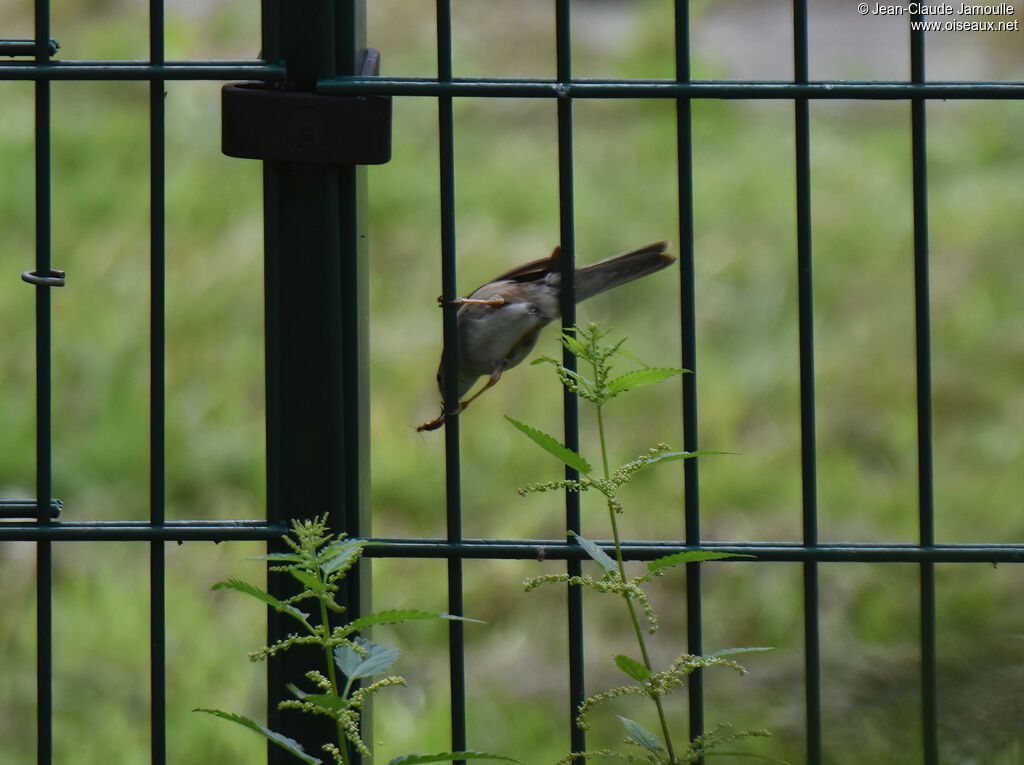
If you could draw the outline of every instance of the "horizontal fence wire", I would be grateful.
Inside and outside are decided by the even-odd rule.
[[[991,564],[1024,562],[1024,544],[953,544],[924,547],[916,544],[880,543],[856,543],[805,545],[797,543],[717,542],[704,541],[700,546],[686,544],[680,541],[644,540],[623,540],[622,547],[624,560],[646,561],[683,551],[706,551],[741,556],[723,562],[807,562],[920,563],[925,561],[935,563],[986,563]],[[455,546],[440,540],[418,539],[376,539],[363,553],[369,557],[397,557],[442,558],[446,557],[547,560],[587,560],[588,556],[579,545],[556,540],[466,540]],[[610,540],[592,540],[600,546],[611,549],[613,544]]]
[[[288,530],[285,526],[254,520],[221,521],[187,520],[183,521],[168,521],[162,524],[145,521],[103,521],[55,523],[47,525],[23,522],[0,522],[0,542],[15,541],[89,541],[95,542],[114,541],[165,541],[172,542],[203,541],[218,542],[229,541],[272,540],[281,538]]]
[[[283,82],[287,74],[284,66],[272,65],[260,60],[203,60],[171,61],[161,64],[140,60],[84,60],[80,61],[62,61],[42,64],[16,61],[0,63],[0,80],[25,80],[46,81],[65,80],[108,81],[139,80],[253,80],[268,82]]]
[[[449,82],[423,78],[351,78],[324,80],[317,85],[318,92],[342,95],[441,96],[584,99],[639,98],[643,99],[678,98],[747,99],[751,100],[808,98],[813,99],[897,100],[915,98],[940,99],[1024,99],[1024,82],[933,82],[925,83],[869,81],[810,81],[803,83],[780,81],[697,80],[687,82],[655,79],[609,80],[580,79],[567,82],[544,79],[455,79]]]
[[[698,80],[683,82],[666,79],[574,79],[566,81],[555,79],[467,78],[440,79],[412,77],[357,77],[326,78],[317,83],[317,92],[333,95],[380,95],[422,97],[450,97],[596,99],[632,98],[649,99],[774,99],[901,100],[922,98],[939,100],[1024,99],[1024,81],[985,82],[839,81]],[[213,60],[173,61],[157,64],[141,60],[73,60],[42,63],[16,61],[0,62],[0,80],[249,80],[277,83],[286,80],[285,66],[258,60]]]
[[[765,561],[794,562],[932,563],[1024,563],[1024,544],[938,544],[923,546],[915,543],[881,542],[804,544],[797,542],[702,541],[701,545],[688,545],[682,540],[623,540],[623,555],[627,560],[646,561],[683,551],[706,551],[748,556],[722,561],[728,563]],[[0,542],[23,541],[73,542],[78,541],[196,542],[265,541],[280,539],[288,531],[286,527],[257,520],[215,521],[168,521],[160,526],[143,521],[133,522],[95,521],[39,525],[35,523],[0,523]],[[440,538],[392,538],[374,537],[364,551],[365,557],[439,559],[448,558],[546,560],[587,560],[587,553],[577,544],[557,539],[486,539],[466,538],[455,542]],[[611,540],[594,540],[599,545],[611,547]],[[703,565],[713,565],[718,561],[707,561]]]

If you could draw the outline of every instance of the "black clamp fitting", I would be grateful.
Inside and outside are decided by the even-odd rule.
[[[391,152],[391,97],[329,96],[306,92],[282,90],[259,83],[226,84],[222,90],[222,152],[233,157],[290,162],[308,162],[338,165],[382,164],[389,161]],[[373,76],[379,72],[379,51],[367,49],[361,72],[362,76]]]

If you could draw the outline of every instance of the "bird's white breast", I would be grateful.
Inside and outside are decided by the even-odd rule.
[[[512,282],[497,282],[478,289],[470,297],[476,299],[506,298],[506,303],[499,306],[467,304],[459,310],[460,348],[463,366],[470,361],[472,368],[465,371],[477,376],[490,375],[499,364],[503,364],[528,335],[535,333],[559,314],[558,295],[550,286],[539,283],[529,284],[530,290],[524,290],[525,285]],[[505,366],[511,367],[523,360],[520,355]]]

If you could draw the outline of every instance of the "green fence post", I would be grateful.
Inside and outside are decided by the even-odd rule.
[[[366,235],[364,210],[365,168],[304,162],[266,161],[264,165],[267,417],[267,521],[279,522],[329,513],[333,527],[354,537],[370,534],[366,497],[368,456]],[[286,65],[288,90],[312,92],[320,78],[357,73],[364,52],[365,18],[363,0],[263,0],[263,51],[266,62]],[[323,665],[320,651],[291,649],[268,662],[268,726],[300,742],[311,754],[318,754],[322,743],[335,740],[336,728],[330,719],[276,709],[288,681],[304,685],[304,672]],[[351,614],[367,608],[369,588],[368,561],[349,580],[345,598]],[[267,626],[270,643],[284,636],[292,627],[272,612]],[[284,762],[282,749],[268,745],[269,763]],[[277,595],[289,583],[272,581],[268,585]]]

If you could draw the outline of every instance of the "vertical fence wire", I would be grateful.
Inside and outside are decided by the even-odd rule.
[[[439,137],[439,184],[440,206],[443,321],[445,360],[442,383],[444,406],[449,409],[458,405],[458,337],[456,313],[449,304],[457,295],[455,209],[454,130],[453,103],[452,96],[439,96],[438,101]],[[452,620],[449,624],[449,656],[451,719],[451,745],[453,751],[465,751],[467,735],[464,629],[462,621]],[[459,417],[447,418],[445,427],[446,515],[447,542],[455,544],[462,542],[462,528]],[[452,81],[452,32],[450,0],[438,0],[436,7],[438,79],[443,82]],[[463,567],[461,558],[452,555],[447,562],[449,612],[454,615],[463,615]]]
[[[818,544],[817,509],[815,386],[813,308],[810,150],[809,99],[797,97],[794,101],[798,303],[802,509],[803,543],[806,547]],[[815,560],[803,563],[806,756],[809,765],[821,763],[821,699],[818,565]],[[794,0],[794,82],[805,85],[809,80],[808,45],[808,13],[806,0]]]
[[[677,181],[680,234],[680,329],[682,366],[692,372],[682,377],[683,445],[685,451],[696,451],[698,447],[696,304],[694,249],[692,118],[691,99],[679,97],[676,102]],[[687,563],[686,573],[687,652],[697,655],[703,653],[702,640],[701,572],[700,563]],[[684,520],[686,545],[700,545],[699,486],[698,459],[684,460]],[[676,82],[686,83],[690,82],[690,6],[688,0],[677,0],[674,7],[674,35]],[[703,673],[699,668],[690,676],[688,684],[688,720],[690,741],[704,733],[704,698]]]
[[[50,525],[50,498],[52,493],[51,350],[50,286],[35,285],[36,355],[36,496],[38,525]],[[52,603],[52,542],[40,539],[37,543],[37,762],[43,765],[51,763],[53,754],[52,715],[53,708]],[[49,275],[51,268],[51,150],[50,143],[51,97],[49,80],[38,80],[35,84],[34,156],[35,162],[35,272],[41,276]],[[35,0],[35,63],[47,64],[50,54],[50,12],[48,0]]]
[[[161,525],[165,522],[165,336],[165,113],[164,80],[155,79],[150,82],[150,296],[150,524]],[[166,651],[165,547],[163,541],[156,540],[150,543],[150,634],[151,760],[154,765],[166,763]],[[149,11],[150,60],[153,65],[162,65],[164,61],[164,13],[163,0],[150,0]]]
[[[559,233],[562,277],[561,286],[562,328],[572,328],[576,322],[575,249],[573,134],[573,107],[571,98],[559,98],[556,103],[559,213]],[[585,654],[582,586],[569,586],[567,593],[567,617],[570,745],[573,752],[581,752],[586,750],[586,734],[575,723],[576,715],[586,697],[585,670]],[[556,80],[567,85],[571,79],[572,66],[570,0],[558,0],[555,6],[556,46]],[[579,422],[578,397],[563,387],[563,429],[565,446],[579,452]],[[564,495],[566,528],[571,532],[582,533],[580,493],[566,490]],[[569,560],[566,571],[570,577],[582,575],[582,560]],[[562,364],[575,372],[577,366],[576,357],[563,347]],[[579,480],[578,472],[566,465],[564,478],[571,481]]]
[[[928,216],[927,179],[927,148],[924,98],[913,98],[911,104],[914,268],[916,347],[916,389],[920,545],[927,548],[935,544],[932,427]],[[920,614],[922,729],[925,765],[937,765],[938,761],[935,571],[934,562],[926,561],[920,565]],[[910,31],[911,81],[916,84],[925,83],[925,39],[923,30]],[[914,15],[912,21],[921,21],[923,17]]]

